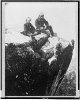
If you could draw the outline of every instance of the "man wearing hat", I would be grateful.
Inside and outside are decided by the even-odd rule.
[[[47,30],[48,29],[53,37],[54,34],[52,28],[49,24],[48,21],[45,20],[44,16],[45,15],[41,12],[37,19],[36,18],[35,23],[36,29],[44,30],[42,29]]]

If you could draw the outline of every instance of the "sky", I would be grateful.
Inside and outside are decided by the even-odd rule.
[[[54,32],[58,34],[58,36],[59,36],[65,39],[71,41],[69,40],[74,39],[76,42],[76,34],[78,34],[77,31],[77,15],[78,17],[77,12],[77,10],[78,6],[76,2],[8,2],[6,6],[5,7],[5,27],[7,28],[14,29],[18,31],[23,31],[24,28],[23,28],[25,21],[26,23],[26,18],[29,17],[31,18],[31,22],[34,26],[35,28],[35,23],[36,17],[37,19],[39,15],[42,11],[44,14],[45,19],[49,22],[49,23],[52,27]],[[73,51],[75,51],[74,55],[75,57],[76,51],[76,50]]]

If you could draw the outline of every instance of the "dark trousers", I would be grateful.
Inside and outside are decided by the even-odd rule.
[[[54,33],[51,25],[46,28],[49,29],[50,32],[53,37],[54,35]]]
[[[47,31],[43,29],[42,28],[41,32],[47,34],[49,36],[50,36],[50,32]]]

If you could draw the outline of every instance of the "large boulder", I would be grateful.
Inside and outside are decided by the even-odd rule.
[[[55,95],[56,92],[58,87],[62,80],[69,66],[72,56],[74,41],[71,42],[71,43],[58,37],[49,37],[48,35],[44,34],[39,34],[41,35],[34,36],[31,41],[19,44],[20,43],[14,44],[16,43],[7,43],[7,45],[5,45],[5,82],[5,92],[6,96],[40,96],[51,95]]]

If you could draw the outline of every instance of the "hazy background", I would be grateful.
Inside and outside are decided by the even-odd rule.
[[[57,33],[58,35],[59,36],[65,39],[71,41],[69,40],[74,39],[76,42],[77,26],[77,7],[78,7],[77,3],[73,2],[17,2],[19,3],[15,2],[9,2],[4,5],[6,5],[5,8],[5,27],[9,29],[12,29],[18,31],[23,31],[23,29],[24,23],[27,21],[25,21],[27,17],[31,17],[32,21],[31,21],[34,26],[35,26],[35,20],[38,16],[40,13],[41,12],[45,13],[44,14],[45,19],[49,22],[50,25],[52,25],[53,31]],[[73,57],[75,57],[76,53],[76,51],[74,48],[74,53]],[[15,41],[15,38],[14,39]]]

